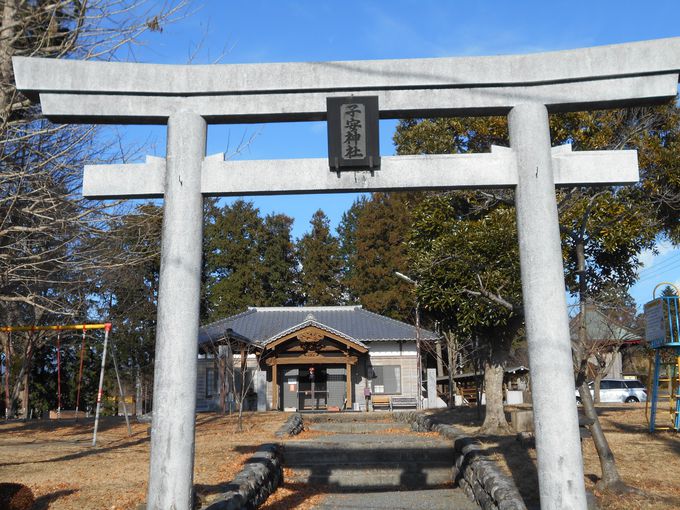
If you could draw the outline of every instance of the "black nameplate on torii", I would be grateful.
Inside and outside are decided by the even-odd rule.
[[[379,117],[378,96],[351,96],[349,97],[337,97],[327,98],[328,154],[330,171],[355,170],[367,169],[372,170],[380,169],[379,133]]]

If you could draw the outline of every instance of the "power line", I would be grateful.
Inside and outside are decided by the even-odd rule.
[[[672,255],[667,259],[662,262],[644,268],[639,271],[640,274],[650,271],[655,271],[671,264],[679,260],[680,260],[680,252]]]
[[[657,271],[646,274],[638,279],[638,283],[647,281],[659,278],[661,274],[680,268],[680,259],[674,265],[662,268]]]

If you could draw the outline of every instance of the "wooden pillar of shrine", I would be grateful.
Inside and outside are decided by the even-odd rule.
[[[352,407],[352,374],[351,370],[353,365],[347,360],[346,367],[346,404],[345,408],[348,409]]]
[[[277,373],[277,364],[274,362],[272,365],[272,410],[278,410],[279,406],[278,398],[279,394],[279,389]]]

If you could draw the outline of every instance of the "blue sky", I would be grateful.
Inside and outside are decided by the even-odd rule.
[[[191,4],[192,15],[164,28],[163,33],[151,33],[129,54],[120,56],[121,60],[160,63],[240,63],[405,58],[524,53],[565,49],[675,36],[680,35],[677,0],[656,0],[652,2],[599,0],[562,2],[536,1],[480,1],[474,2],[419,0],[360,1],[284,0],[207,0]],[[327,156],[325,123],[286,123],[280,124],[210,127],[207,153],[227,152],[240,159],[265,159]],[[357,195],[313,195],[309,196],[260,197],[252,199],[263,213],[282,212],[295,218],[294,236],[299,237],[307,230],[309,221],[315,209],[322,208],[335,226]],[[659,256],[645,253],[640,283],[631,291],[638,304],[649,300],[655,284],[661,281],[680,282],[680,251],[662,242]],[[164,155],[164,128],[144,126],[124,129],[129,142],[150,141],[149,152]],[[395,153],[391,139],[396,122],[381,121],[381,154],[388,155]],[[249,141],[239,154],[233,154],[243,140]]]

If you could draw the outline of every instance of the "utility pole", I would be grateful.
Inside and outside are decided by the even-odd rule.
[[[418,391],[417,398],[417,408],[422,410],[422,369],[421,346],[420,321],[420,313],[419,300],[417,294],[418,282],[403,274],[395,270],[395,276],[415,286],[415,317],[416,339],[417,390]]]

